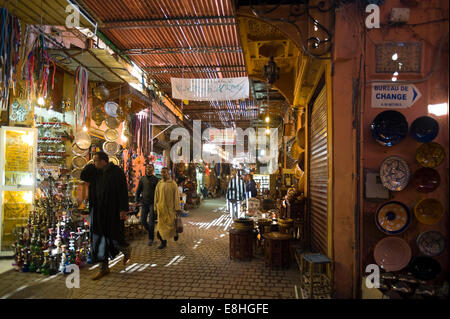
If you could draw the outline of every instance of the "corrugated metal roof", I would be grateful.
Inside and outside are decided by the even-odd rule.
[[[83,4],[86,10],[99,20],[99,30],[121,50],[125,52],[131,49],[143,49],[148,51],[141,54],[133,51],[129,56],[135,63],[147,71],[156,83],[171,97],[170,77],[202,78],[237,77],[247,76],[244,57],[240,43],[234,8],[231,0],[132,0],[110,1],[106,4],[104,0],[84,0]],[[237,118],[253,118],[255,112],[250,110],[245,115],[245,106],[254,103],[249,100],[243,101],[211,103],[211,110],[221,110],[220,116],[225,121]],[[161,50],[157,52],[147,52],[153,49],[162,49],[171,47],[173,52]],[[186,109],[193,107],[191,103]]]

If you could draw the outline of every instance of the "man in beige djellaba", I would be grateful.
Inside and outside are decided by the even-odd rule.
[[[162,241],[159,247],[158,245],[158,249],[162,249],[166,247],[168,238],[173,237],[176,242],[178,239],[178,235],[176,231],[176,226],[175,222],[177,214],[181,214],[180,198],[179,196],[178,185],[171,179],[167,168],[163,168],[161,171],[162,178],[158,183],[155,190],[154,207],[158,215],[158,221],[156,229],[157,231],[157,238]]]

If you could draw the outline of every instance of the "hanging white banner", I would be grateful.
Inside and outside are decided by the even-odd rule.
[[[172,97],[177,99],[199,101],[220,101],[244,99],[249,97],[249,81],[248,77],[239,77],[235,78],[202,79],[171,78],[172,92]]]

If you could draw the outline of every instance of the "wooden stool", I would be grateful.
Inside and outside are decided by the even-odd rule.
[[[314,299],[314,297],[325,298],[331,298],[331,289],[332,284],[327,274],[328,272],[332,275],[332,261],[325,255],[318,253],[307,253],[302,256],[301,263],[301,288],[306,292],[307,298]]]
[[[230,229],[229,233],[230,247],[230,259],[249,260],[253,259],[253,251],[255,244],[255,231],[239,231],[235,229]]]
[[[266,233],[262,236],[265,240],[265,261],[266,265],[270,265],[272,270],[274,266],[277,267],[289,267],[291,259],[290,256],[290,241],[292,237],[290,235],[278,232],[272,232],[270,233]]]

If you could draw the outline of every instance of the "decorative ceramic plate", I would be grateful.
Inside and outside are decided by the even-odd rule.
[[[117,157],[113,156],[110,156],[109,159],[109,161],[118,166],[120,165],[120,162]]]
[[[72,163],[74,167],[74,168],[78,168],[83,169],[87,162],[86,158],[81,156],[77,156],[72,159]]]
[[[422,224],[429,225],[433,225],[437,223],[442,217],[444,213],[444,208],[440,201],[432,198],[426,198],[428,199],[423,199],[417,203],[414,209],[415,216]]]
[[[106,114],[114,118],[118,116],[117,111],[117,110],[119,106],[117,103],[110,101],[108,102],[106,102],[104,107],[105,109]]]
[[[86,132],[82,131],[79,131],[75,136],[75,142],[78,147],[83,150],[89,149],[89,148],[91,144],[91,139],[90,135]]]
[[[440,184],[440,175],[435,169],[431,168],[422,167],[417,170],[414,174],[412,178],[413,183],[417,191],[424,193],[429,193],[435,190]]]
[[[397,144],[403,140],[407,136],[408,132],[408,124],[406,119],[400,112],[391,110],[379,113],[372,122],[371,127],[372,135],[376,141],[380,144],[384,146],[392,146]]]
[[[112,129],[109,129],[105,131],[104,136],[107,141],[112,142],[118,139],[119,135],[119,134],[116,130]]]
[[[116,118],[109,116],[108,116],[105,121],[106,125],[111,129],[117,129],[120,125],[120,124]]]
[[[120,145],[118,143],[114,142],[110,142],[106,141],[108,142],[104,142],[103,146],[103,150],[107,155],[112,156],[118,153],[120,149]]]
[[[417,240],[417,244],[420,250],[424,255],[432,257],[440,255],[445,249],[446,243],[446,239],[440,232],[434,231],[429,231],[423,233],[418,236]]]
[[[81,174],[82,170],[83,169],[76,168],[75,169],[71,171],[71,175],[73,178],[80,179]]]
[[[89,152],[89,148],[87,149],[83,149],[79,148],[77,144],[75,143],[73,143],[72,148],[72,152],[74,155],[81,156],[86,156]]]
[[[374,252],[374,258],[376,262],[381,268],[387,272],[393,272],[401,270],[406,267],[409,263],[412,255],[410,247],[406,241],[400,238],[396,237],[386,237],[378,242],[375,247]]]
[[[437,121],[433,118],[428,116],[423,116],[418,118],[411,124],[410,133],[411,137],[419,142],[426,143],[430,142],[438,135],[439,131],[439,125]]]
[[[410,171],[408,166],[405,160],[400,157],[396,156],[391,156],[384,160],[380,167],[380,176],[383,186],[392,191],[400,191],[404,189],[407,185],[409,181],[410,177]]]
[[[417,150],[416,155],[416,159],[419,164],[424,167],[428,167],[433,168],[439,166],[443,162],[445,155],[445,151],[441,145],[435,142],[432,142],[421,145]]]
[[[407,229],[410,224],[411,220],[411,215],[407,207],[403,203],[396,201],[391,201],[382,205],[377,211],[375,216],[376,224],[381,231],[389,235],[394,235],[399,234],[403,232]]]
[[[441,271],[441,267],[438,261],[430,257],[425,256],[421,256],[415,258],[411,263],[411,271],[415,277],[421,280],[432,280],[436,278]]]

